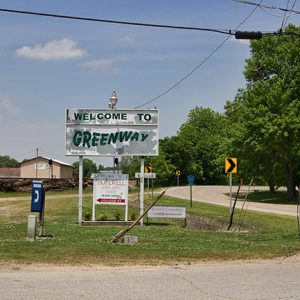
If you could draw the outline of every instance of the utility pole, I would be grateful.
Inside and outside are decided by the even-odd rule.
[[[35,163],[36,171],[36,178],[39,178],[37,177],[38,173],[38,151],[39,151],[37,147],[36,150],[36,165]]]

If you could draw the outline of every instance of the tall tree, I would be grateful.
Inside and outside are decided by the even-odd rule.
[[[269,184],[271,188],[282,181],[282,177],[285,177],[288,193],[288,200],[292,200],[295,193],[295,181],[294,174],[299,169],[300,159],[300,145],[299,141],[300,127],[300,37],[300,28],[290,25],[285,30],[286,35],[270,36],[251,42],[251,57],[247,61],[244,73],[247,81],[247,87],[244,91],[240,91],[231,107],[227,105],[227,113],[234,108],[240,114],[239,120],[243,126],[243,145],[239,145],[241,151],[257,172],[261,172]]]
[[[209,108],[196,107],[190,111],[187,122],[182,125],[177,136],[176,141],[181,148],[177,150],[181,157],[180,162],[183,173],[186,175],[192,174],[196,177],[197,183],[208,184],[217,184],[224,183],[226,179],[224,175],[224,155],[221,151],[220,146],[225,136],[224,135],[226,129],[224,116],[222,114],[215,112]],[[172,164],[176,165],[176,161],[172,160]],[[223,157],[221,160],[219,156]]]

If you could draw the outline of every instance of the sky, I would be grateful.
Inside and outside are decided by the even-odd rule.
[[[68,20],[0,12],[0,155],[7,155],[20,161],[35,157],[37,147],[40,155],[71,163],[79,158],[65,156],[65,109],[73,108],[107,109],[112,92],[116,91],[118,98],[117,109],[133,109],[160,95],[184,77],[203,61],[209,54],[228,37],[219,33],[143,27],[72,20]],[[125,21],[233,30],[248,17],[255,6],[235,2],[231,0],[163,0],[112,0],[108,1],[100,0],[0,0],[0,8]],[[159,126],[160,138],[176,135],[181,125],[186,122],[190,111],[196,107],[207,107],[222,113],[227,100],[232,101],[238,89],[245,87],[243,72],[245,61],[250,56],[249,41],[230,39],[190,76],[169,92],[155,101],[141,108],[148,109],[156,107],[159,111]],[[239,29],[247,31],[276,31],[281,25],[284,13],[279,10],[257,9]],[[290,8],[295,0],[264,0],[263,4],[286,8],[287,2]],[[290,15],[288,22],[300,26],[300,15]],[[109,166],[111,161],[100,157],[96,162]],[[300,1],[296,1],[294,10],[300,10]]]

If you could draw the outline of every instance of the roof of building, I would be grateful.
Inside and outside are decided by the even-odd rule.
[[[39,156],[37,157],[23,161],[21,165],[26,162],[27,164],[27,162],[37,160],[35,159],[40,158],[50,161],[48,160],[52,159],[52,161],[57,163],[61,165],[72,167],[73,167],[72,165],[58,160],[51,158],[43,156]]]

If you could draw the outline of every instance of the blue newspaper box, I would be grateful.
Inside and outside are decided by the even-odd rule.
[[[42,212],[43,210],[45,194],[42,181],[33,181],[32,184],[32,191],[31,208],[31,212]]]

